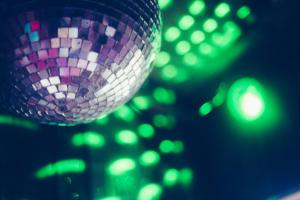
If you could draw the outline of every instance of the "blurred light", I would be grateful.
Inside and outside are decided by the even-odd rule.
[[[120,197],[112,196],[110,197],[106,197],[98,199],[99,200],[121,200],[121,198]]]
[[[40,169],[35,173],[35,177],[39,179],[43,179],[57,175],[61,175],[71,173],[81,173],[85,170],[86,166],[85,162],[83,160],[73,159],[68,159],[70,160],[65,160],[59,161],[55,163],[46,165],[48,166],[43,167]]]
[[[181,28],[183,30],[187,30],[193,26],[195,22],[195,20],[192,16],[188,15],[183,16],[179,21],[179,25],[178,23],[179,28]]]
[[[230,111],[236,118],[241,119],[248,121],[252,121],[256,120],[262,116],[264,112],[265,108],[264,92],[261,85],[254,79],[248,78],[244,78],[237,81],[233,84],[229,90],[228,95],[228,107]]]
[[[129,158],[121,158],[123,159],[119,159],[110,164],[108,168],[108,172],[110,175],[117,176],[122,175],[126,173],[135,169],[136,168],[136,164],[134,160]]]
[[[163,190],[161,186],[157,184],[153,183],[152,183],[145,186],[140,190],[137,200],[159,200],[162,194]]]
[[[138,132],[141,137],[146,138],[151,138],[153,137],[155,133],[155,129],[149,124],[141,124],[138,128]]]
[[[156,114],[153,118],[153,123],[156,127],[161,128],[172,128],[172,127],[174,124],[174,120],[175,120],[173,116],[168,116],[160,114]]]
[[[124,105],[122,106],[113,113],[115,117],[124,120],[122,121],[130,122],[134,121],[135,117],[135,114],[128,106]]]
[[[150,108],[151,106],[151,100],[146,96],[137,96],[135,97],[134,97],[132,101],[135,107],[139,109],[140,110],[146,110]]]
[[[195,0],[189,7],[189,13],[193,15],[198,15],[202,13],[205,9],[205,3],[201,0]]]
[[[168,80],[173,79],[178,75],[178,69],[176,68],[177,67],[171,64],[170,64],[166,66],[162,69],[162,76],[164,77],[162,77],[164,80]]]
[[[202,106],[201,106],[199,110],[199,114],[202,116],[205,116],[209,114],[209,112],[210,114],[213,108],[212,104],[209,102],[204,103]]]
[[[168,52],[162,51],[161,51],[156,58],[155,65],[156,66],[158,67],[162,67],[170,62],[171,58],[170,54]]]
[[[37,130],[39,128],[38,125],[26,120],[21,119],[10,116],[2,115],[0,115],[0,124],[3,125],[17,126],[17,127],[33,130]]]
[[[218,25],[217,21],[211,18],[209,19],[208,19],[204,22],[203,27],[203,29],[207,32],[212,32],[217,29]]]
[[[100,148],[104,146],[106,142],[104,137],[100,134],[95,132],[89,131],[88,132],[75,134],[72,138],[72,144],[76,147],[80,147],[85,145],[92,148]]]
[[[178,170],[174,169],[170,169],[166,170],[166,171],[164,175],[163,180],[164,185],[168,187],[172,187],[176,185],[178,181],[179,177],[179,173]]]
[[[154,99],[158,102],[164,104],[174,104],[176,100],[176,98],[175,93],[171,90],[166,89],[161,87],[158,87],[154,89],[153,94]]]
[[[205,34],[201,31],[197,30],[199,31],[194,31],[191,35],[191,42],[194,44],[199,44],[205,40]]]
[[[193,171],[190,169],[189,168],[184,168],[186,169],[182,169],[180,172],[179,182],[183,185],[186,186],[190,186],[192,184],[193,178]]]
[[[174,141],[174,143],[173,152],[177,154],[182,153],[184,150],[184,143],[181,141]]]
[[[165,31],[165,32],[164,36],[166,41],[171,42],[175,41],[176,40],[180,37],[181,33],[180,29],[179,29],[176,27],[171,27],[169,28]]]
[[[229,4],[225,3],[222,3],[218,5],[215,10],[215,15],[220,18],[222,18],[226,16],[226,15],[230,13],[231,10]]]
[[[178,43],[175,48],[177,54],[182,55],[183,55],[190,51],[191,47],[190,43],[186,41],[182,41],[178,42]]]
[[[141,165],[143,166],[150,167],[148,166],[153,166],[159,163],[160,161],[160,156],[157,152],[152,150],[149,150],[145,152],[141,155],[139,160]]]
[[[193,66],[197,64],[199,60],[198,61],[198,56],[196,54],[192,53],[187,53],[186,55],[185,53],[183,60],[184,58],[184,63],[189,66]]]
[[[161,152],[166,154],[171,153],[173,152],[174,148],[174,142],[173,142],[169,140],[165,140],[161,142],[159,146],[159,148]]]
[[[158,0],[159,6],[161,10],[164,10],[170,7],[173,2],[173,0]]]
[[[115,138],[117,143],[121,145],[136,145],[138,142],[138,138],[136,134],[132,131],[128,130],[122,130],[117,133],[116,132]]]
[[[202,43],[199,47],[199,49],[200,53],[201,53],[208,56],[215,56],[215,52],[216,54],[214,47],[208,43]]]
[[[248,17],[251,13],[251,11],[249,7],[248,6],[245,6],[241,7],[239,10],[238,8],[237,15],[240,19],[244,19]]]

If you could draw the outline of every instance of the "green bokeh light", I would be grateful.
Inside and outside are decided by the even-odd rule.
[[[198,15],[204,12],[206,6],[205,5],[204,1],[200,0],[196,0],[192,2],[189,7],[189,13],[193,15]]]
[[[213,108],[212,104],[209,102],[207,102],[203,104],[199,109],[199,113],[201,116],[205,116],[209,114],[209,112],[210,114]]]
[[[179,24],[177,25],[181,28],[180,29],[184,30],[188,30],[189,29],[194,25],[195,21],[195,20],[192,16],[188,15],[183,16],[179,21]]]
[[[208,33],[212,32],[218,28],[218,22],[214,19],[210,18],[208,19],[204,22],[203,27],[204,31],[208,32]]]
[[[229,14],[231,10],[230,5],[226,3],[221,3],[216,7],[215,11],[215,15],[220,18],[222,18]]]
[[[175,48],[177,54],[179,55],[183,55],[190,51],[191,50],[191,46],[189,42],[187,41],[181,41],[179,42],[178,42]]]
[[[122,158],[117,160],[116,160],[109,165],[107,170],[108,174],[115,176],[119,176],[131,171],[135,169],[136,167],[136,163],[133,159],[127,158]]]
[[[202,31],[198,30],[196,31],[194,31],[191,35],[191,42],[194,44],[199,44],[205,40],[205,35]]]
[[[254,79],[250,78],[244,78],[237,81],[233,84],[229,90],[228,95],[228,107],[233,116],[239,119],[250,121],[254,121],[260,118],[263,114],[265,110],[265,103],[264,90],[258,81]]]
[[[100,148],[104,146],[106,142],[104,136],[96,132],[91,131],[87,131],[89,132],[75,134],[72,138],[72,143],[75,147],[79,147],[86,146],[93,148]]]
[[[244,6],[240,8],[237,12],[237,16],[242,19],[244,19],[248,17],[251,13],[251,11],[249,7],[248,6]]]
[[[148,167],[156,165],[160,162],[160,157],[159,153],[156,153],[158,152],[151,150],[147,150],[149,151],[145,151],[140,157],[139,160],[141,165],[144,166]]]
[[[161,10],[164,10],[168,8],[172,5],[173,1],[174,0],[158,0],[159,6]]]
[[[176,185],[178,181],[179,177],[179,171],[175,169],[168,169],[164,174],[163,181],[164,185],[168,187],[172,187]]]
[[[163,189],[160,185],[155,183],[151,183],[143,187],[139,192],[139,194],[137,200],[159,200],[162,194],[163,190]]]
[[[178,28],[173,26],[173,27],[168,28],[165,32],[164,35],[165,40],[169,42],[172,42],[176,40],[181,36],[181,32],[179,28],[178,30]]]
[[[137,136],[133,131],[129,130],[122,130],[118,132],[117,132],[115,136],[116,142],[121,145],[136,145],[138,142],[138,138]]]
[[[152,125],[148,124],[142,124],[138,126],[138,132],[141,137],[146,138],[152,138],[155,134],[155,130]]]

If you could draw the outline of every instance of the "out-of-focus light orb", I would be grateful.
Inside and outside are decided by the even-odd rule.
[[[264,90],[260,83],[254,79],[250,78],[244,78],[237,81],[233,84],[229,90],[228,95],[228,99],[227,103],[230,111],[237,119],[241,119],[247,121],[254,121],[260,118],[264,113],[265,109],[265,105]]]
[[[2,70],[1,105],[22,116],[44,124],[69,125],[87,123],[96,119],[101,115],[107,114],[130,99],[141,86],[151,71],[153,62],[159,50],[161,41],[161,35],[159,6],[157,0],[125,0],[121,2],[117,0],[89,1],[78,0],[70,1],[64,0],[48,3],[41,0],[33,1],[26,0],[21,2],[7,1],[7,12],[3,15],[1,23],[5,29],[3,35],[5,43],[2,47],[5,60],[2,64]]]

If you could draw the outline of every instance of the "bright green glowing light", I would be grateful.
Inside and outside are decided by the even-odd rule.
[[[110,164],[108,168],[108,173],[111,175],[115,176],[119,176],[131,171],[135,169],[136,168],[136,164],[134,160],[129,158],[121,158],[123,159],[119,159]]]
[[[76,134],[72,137],[72,144],[76,147],[81,147],[86,145],[87,146],[93,148],[100,148],[104,146],[106,142],[104,137],[98,133],[92,131],[88,131],[88,132]]]
[[[265,104],[263,91],[262,86],[254,79],[248,78],[244,78],[237,81],[233,84],[229,90],[228,95],[228,107],[230,111],[237,119],[241,119],[247,121],[254,121],[260,118],[263,114],[265,110]]]
[[[241,7],[239,10],[238,8],[237,15],[240,19],[244,19],[248,17],[251,13],[251,11],[249,7],[245,6]]]
[[[110,197],[106,197],[98,199],[99,200],[121,200],[121,198],[116,196],[112,196]]]
[[[179,21],[179,25],[178,23],[179,28],[181,28],[183,30],[187,30],[191,28],[194,24],[195,23],[195,19],[191,16],[190,15],[187,15],[183,16]]]
[[[146,138],[151,138],[153,137],[155,133],[155,129],[149,124],[141,124],[138,128],[138,132],[141,137]]]
[[[222,3],[218,5],[215,10],[215,15],[220,18],[222,18],[229,14],[231,10],[230,6],[228,6],[230,5],[226,3]]]
[[[170,62],[171,58],[170,54],[168,52],[162,51],[158,54],[158,55],[155,62],[155,66],[160,67],[162,67]]]
[[[109,121],[109,117],[106,115],[100,117],[94,122],[98,125],[104,125],[108,123]]]
[[[185,64],[189,66],[193,66],[197,64],[198,62],[198,56],[196,54],[192,53],[188,53],[184,55],[183,60]]]
[[[154,116],[153,121],[153,122],[156,127],[163,128],[171,128],[173,126],[174,122],[174,118],[172,116],[168,116],[160,114],[158,114]]]
[[[165,140],[161,142],[159,146],[159,150],[163,153],[168,154],[173,152],[175,144],[174,146],[174,142],[173,142],[169,140]]]
[[[158,0],[158,3],[161,10],[164,10],[170,7],[173,2],[173,0]]]
[[[179,173],[178,170],[174,169],[170,169],[166,170],[166,171],[164,175],[163,180],[164,185],[168,187],[172,187],[176,185],[178,181],[179,177]]]
[[[207,102],[203,104],[199,109],[199,114],[202,116],[207,116],[210,112],[211,114],[211,112],[213,108],[212,104],[209,102]]]
[[[221,106],[224,102],[226,98],[227,88],[224,84],[221,84],[219,88],[218,89],[217,94],[213,97],[212,101],[212,105],[215,107],[217,107]]]
[[[179,55],[183,55],[190,51],[191,50],[191,46],[189,42],[185,41],[181,41],[176,45],[175,49],[177,54]]]
[[[137,96],[135,97],[134,97],[132,101],[135,106],[136,107],[140,110],[146,110],[150,108],[151,106],[151,100],[146,96]]]
[[[171,42],[175,41],[176,40],[181,36],[181,32],[180,29],[179,29],[176,27],[171,27],[169,28],[165,31],[165,32],[164,36],[166,41]]]
[[[207,32],[212,32],[218,28],[218,24],[217,21],[211,18],[209,19],[208,19],[204,22],[203,27],[203,29]]]
[[[160,87],[156,88],[155,88],[153,92],[153,96],[156,101],[163,104],[174,104],[176,100],[176,96],[174,92],[171,90],[170,90]]]
[[[123,130],[116,133],[115,138],[117,143],[123,145],[136,145],[138,142],[138,138],[136,134],[132,131],[128,130]]]
[[[24,120],[16,118],[9,116],[4,115],[0,115],[0,124],[3,125],[16,126],[22,128],[33,130],[37,130],[38,129],[38,125],[35,124],[29,121]]]
[[[205,3],[201,0],[195,0],[189,7],[189,13],[193,15],[198,15],[202,13],[205,9]]]
[[[135,115],[134,111],[131,110],[128,106],[124,105],[119,108],[113,113],[115,117],[127,122],[130,122],[134,121],[135,117]]]
[[[39,179],[43,179],[57,175],[61,175],[71,173],[82,173],[86,169],[86,165],[84,161],[82,160],[74,159],[70,159],[68,160],[64,160],[49,164],[44,167],[43,167],[40,169],[35,173],[35,177]]]
[[[142,166],[144,166],[148,167],[156,165],[160,162],[160,155],[155,151],[149,150],[145,152],[140,156],[139,161]]]
[[[165,66],[162,70],[162,79],[166,80],[170,80],[175,78],[178,74],[178,70],[177,70],[176,66],[170,64],[170,65]]]
[[[191,35],[191,42],[194,44],[199,44],[205,40],[205,34],[201,31],[197,30],[199,31],[194,31]]]
[[[137,200],[159,200],[162,194],[163,190],[161,186],[157,184],[153,183],[152,183],[143,187],[139,192]]]
[[[193,176],[193,172],[192,170],[188,168],[183,168],[185,169],[180,170],[180,174],[179,181],[182,185],[186,186],[190,186],[192,184],[193,178],[194,174]]]

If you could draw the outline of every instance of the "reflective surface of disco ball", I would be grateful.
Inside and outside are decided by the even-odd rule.
[[[157,0],[51,0],[53,1],[39,0],[28,1],[8,0],[2,4],[1,24],[4,28],[1,37],[5,41],[1,45],[1,103],[7,109],[24,117],[46,124],[70,125],[89,122],[102,115],[110,112],[130,99],[142,85],[152,69],[151,65],[160,47],[161,38],[160,34],[160,15]]]

